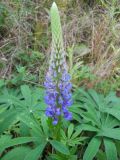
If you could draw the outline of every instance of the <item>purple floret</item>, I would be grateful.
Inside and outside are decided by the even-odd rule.
[[[53,125],[56,125],[58,122],[59,116],[61,116],[61,115],[67,120],[71,120],[72,118],[72,112],[71,114],[68,110],[68,106],[69,107],[73,104],[71,91],[72,87],[72,85],[70,81],[71,77],[70,76],[67,72],[68,71],[63,71],[60,76],[57,82],[56,79],[57,75],[54,76],[54,69],[53,67],[53,71],[49,72],[46,77],[46,81],[45,81],[44,85],[46,89],[45,102],[46,103],[48,107],[46,109],[46,113],[45,111],[46,116],[51,117],[53,120]]]

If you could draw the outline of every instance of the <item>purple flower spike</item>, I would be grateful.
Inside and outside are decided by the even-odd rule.
[[[68,109],[72,104],[73,103],[72,99],[71,88],[72,90],[72,85],[70,81],[71,80],[71,76],[69,75],[67,71],[67,67],[65,58],[65,54],[63,46],[62,33],[59,15],[59,13],[56,5],[55,2],[51,9],[51,26],[53,27],[52,29],[52,50],[51,54],[50,63],[49,69],[46,76],[44,84],[46,90],[44,99],[46,104],[47,104],[47,107],[45,112],[46,116],[52,118],[53,122],[53,125],[56,125],[58,122],[60,116],[64,117],[67,120],[71,120],[72,118],[72,113],[69,112]],[[58,18],[55,18],[54,20],[54,15],[58,16]],[[53,28],[56,28],[56,30],[54,29]]]
[[[47,85],[45,85],[46,90],[45,101],[45,103],[49,106],[46,109],[46,116],[47,116],[53,119],[53,125],[56,125],[58,122],[59,116],[63,116],[65,119],[66,120],[71,120],[72,118],[72,112],[71,114],[68,110],[68,106],[69,107],[73,104],[71,91],[72,85],[70,81],[70,77],[67,72],[65,72],[63,71],[65,70],[64,67],[62,71],[63,73],[59,74],[58,71],[55,78],[52,74],[53,72],[51,72],[50,77],[51,77],[50,81],[46,81],[45,84],[47,83]],[[64,77],[67,77],[68,78],[62,79],[62,75],[64,74]],[[65,74],[66,73],[68,75],[66,76]],[[51,80],[52,82],[52,87],[51,84]],[[52,70],[54,71],[54,69]]]

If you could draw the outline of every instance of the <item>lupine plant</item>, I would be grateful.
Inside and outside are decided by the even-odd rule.
[[[69,108],[72,104],[72,95],[70,91],[71,91],[72,85],[70,81],[71,78],[67,71],[67,67],[65,57],[65,53],[63,45],[63,41],[62,34],[60,19],[58,10],[56,5],[55,2],[54,2],[51,9],[51,17],[52,35],[52,47],[50,64],[49,69],[47,73],[46,78],[44,85],[45,85],[46,91],[45,101],[48,106],[46,110],[46,114],[47,116],[52,118],[53,120],[53,124],[56,125],[61,118],[59,117],[63,116],[66,120],[70,120],[72,119],[72,115],[68,110],[68,106]]]
[[[81,143],[85,137],[81,138],[80,137],[81,130],[79,129],[76,130],[75,126],[71,123],[70,125],[70,120],[73,120],[72,113],[68,110],[73,103],[71,89],[72,89],[71,78],[68,72],[65,56],[66,56],[65,51],[63,45],[62,31],[61,27],[60,18],[57,6],[54,2],[50,11],[51,21],[52,37],[52,41],[50,61],[49,68],[44,83],[45,91],[41,90],[37,90],[31,91],[29,87],[25,85],[21,86],[21,91],[22,95],[12,95],[8,92],[6,96],[5,96],[1,97],[1,109],[6,105],[6,110],[3,109],[3,113],[0,113],[3,118],[5,113],[7,115],[7,119],[1,119],[1,125],[6,122],[5,126],[1,127],[1,133],[2,133],[13,124],[18,124],[20,131],[17,132],[22,136],[12,139],[11,137],[2,135],[1,139],[0,150],[1,153],[7,148],[17,145],[32,142],[32,148],[23,146],[14,148],[8,152],[5,156],[3,156],[2,160],[7,160],[11,157],[13,159],[18,158],[17,153],[20,160],[36,160],[40,158],[44,159],[51,159],[49,160],[56,159],[77,159],[77,156],[75,154],[77,145],[81,144]],[[13,130],[17,127],[14,125]],[[45,93],[45,96],[40,97]],[[9,109],[7,112],[7,107]]]
[[[93,90],[86,91],[81,88],[76,89],[73,93],[71,91],[72,87],[70,75],[68,73],[63,44],[62,31],[58,9],[55,3],[53,3],[50,13],[51,17],[52,39],[51,55],[49,67],[46,76],[44,84],[44,88],[32,87],[25,85],[21,86],[20,90],[15,90],[4,88],[1,90],[0,94],[0,160],[95,160],[116,160],[120,159],[120,99],[112,92],[105,97],[102,95],[97,93]]]

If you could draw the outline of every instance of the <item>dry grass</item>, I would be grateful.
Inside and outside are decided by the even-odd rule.
[[[114,15],[112,19],[110,19],[110,11],[102,6],[98,5],[92,5],[92,8],[87,6],[84,2],[74,1],[69,2],[64,0],[64,3],[58,3],[60,10],[62,21],[64,36],[65,48],[71,48],[74,44],[73,53],[73,68],[74,64],[83,62],[88,65],[89,65],[94,74],[97,75],[99,81],[113,75],[115,71],[119,68],[119,58],[120,51],[119,49],[120,41],[119,37],[120,33],[120,23],[119,16],[120,14]],[[4,26],[2,27],[0,39],[0,54],[1,58],[0,63],[0,77],[5,78],[5,79],[10,78],[15,71],[17,66],[26,66],[28,72],[36,75],[39,71],[40,76],[39,81],[44,77],[45,69],[47,67],[47,63],[50,51],[51,34],[50,31],[50,19],[48,14],[49,10],[52,0],[48,0],[40,1],[42,0],[32,1],[30,0],[29,3],[24,1],[17,3],[14,1],[2,1],[0,3],[4,5],[7,11]],[[27,65],[29,64],[25,59],[24,61],[24,56],[27,55],[28,62],[37,50],[39,56],[45,56],[45,59],[36,59],[31,62],[33,66]],[[83,43],[90,51],[85,55],[83,57],[81,51],[75,50],[76,46],[81,46]],[[80,70],[80,66],[76,69]]]

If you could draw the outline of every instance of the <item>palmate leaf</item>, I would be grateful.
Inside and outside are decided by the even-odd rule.
[[[0,133],[2,133],[7,129],[14,123],[12,122],[15,122],[17,114],[17,112],[15,110],[11,109],[9,110],[7,110],[1,113],[0,116]]]
[[[24,103],[25,108],[24,111],[25,113],[25,111],[29,113],[34,113],[39,115],[43,113],[46,107],[46,106],[44,102],[44,92],[43,88],[38,88],[40,89],[36,88],[30,89],[28,85],[22,85],[21,88],[22,96],[24,97],[21,97],[25,99],[20,101],[23,103]]]
[[[22,108],[23,104],[21,104],[21,100],[20,102],[21,96],[18,90],[16,89],[17,90],[10,89],[10,90],[6,88],[4,90],[3,88],[2,94],[0,96],[0,105],[4,105],[5,108],[9,107],[9,108],[14,106],[14,108],[16,104],[17,105],[20,107],[21,106]]]
[[[6,136],[4,137],[3,135],[0,139],[0,153],[2,153],[6,148],[17,145],[26,143],[30,142],[34,142],[39,140],[39,137],[21,137],[12,139],[8,138],[7,139],[6,141]]]
[[[110,92],[105,98],[106,103],[111,105],[110,106],[112,106],[112,105],[115,106],[119,104],[120,104],[120,98],[116,96],[116,93],[114,92]]]
[[[49,128],[47,122],[48,118],[44,115],[42,115],[41,118],[41,123],[44,133],[48,138],[49,135]]]
[[[116,147],[114,143],[111,139],[108,139],[104,138],[105,151],[107,156],[107,160],[118,160],[117,155],[117,151]]]
[[[5,92],[1,95],[0,96],[0,105],[5,108],[13,108],[14,106],[14,110],[15,109],[19,112],[29,112],[27,113],[34,111],[39,110],[37,109],[42,110],[46,109],[45,108],[45,104],[43,100],[44,90],[42,88],[38,89],[34,88],[36,89],[30,89],[29,86],[25,85],[22,85],[21,88],[21,93],[23,94],[17,95],[13,93],[16,91],[12,90],[14,91],[10,93],[6,91],[7,92]]]
[[[44,136],[44,134],[42,130],[41,126],[38,120],[33,117],[33,115],[30,115],[22,114],[18,116],[18,119],[25,124],[25,125],[31,129],[31,134],[34,136],[38,136],[36,137],[43,136]]]
[[[81,128],[75,128],[73,124],[70,124],[68,128],[67,132],[66,134],[64,130],[61,130],[61,142],[62,140],[63,144],[67,144],[69,146],[75,146],[81,144],[82,144],[82,142],[87,138],[85,137],[80,136],[81,131],[82,132]]]
[[[22,85],[21,87],[21,91],[23,96],[25,100],[26,106],[31,106],[32,100],[31,92],[30,88],[26,85]]]
[[[86,150],[83,157],[83,160],[93,160],[93,159],[97,153],[99,149],[101,143],[101,139],[97,137],[93,137],[91,141],[90,141]]]
[[[11,109],[14,105],[14,107],[17,106],[22,107],[25,105],[18,99],[20,98],[13,96],[15,95],[1,95],[0,98],[0,104],[7,108],[7,107],[11,107]]]
[[[83,131],[87,131],[98,132],[100,130],[98,128],[93,126],[89,124],[82,124],[77,127],[77,128],[82,130]]]
[[[58,151],[63,154],[68,155],[70,154],[69,149],[66,147],[68,146],[66,146],[62,143],[58,141],[54,140],[51,140],[49,141],[50,143],[53,147],[54,148]]]
[[[82,142],[86,140],[86,137],[76,137],[78,138],[70,139],[68,143],[70,143],[67,145],[71,146],[74,146],[82,144]]]
[[[104,96],[100,94],[98,94],[95,90],[91,89],[87,91],[89,92],[88,93],[92,99],[91,100],[92,104],[94,104],[96,108],[99,108],[100,109],[101,107],[102,109],[105,104],[104,100]],[[92,100],[93,100],[93,101],[92,102]]]
[[[75,100],[78,100],[82,102],[87,104],[89,106],[90,104],[92,108],[99,108],[97,109],[101,108],[102,105],[103,107],[104,102],[103,104],[104,100],[103,102],[104,97],[101,95],[97,93],[93,90],[91,89],[87,91],[89,92],[87,92],[82,88],[81,88],[77,90],[77,92],[74,97]]]
[[[88,111],[81,114],[85,121],[90,122],[95,126],[96,124],[96,126],[100,126],[101,124],[100,123],[100,119],[97,118],[97,113],[94,109],[92,110],[89,109]]]
[[[30,149],[29,147],[23,147],[25,146],[18,147],[13,149],[4,156],[1,160],[14,160],[12,159],[21,160],[29,160],[27,159],[32,160],[38,160],[38,159],[42,153],[47,143],[45,142],[47,141],[44,141],[34,149]]]
[[[75,113],[79,113],[78,114],[82,111],[81,109],[83,105],[79,104],[81,103],[77,103],[73,102],[75,103],[68,109],[71,111]]]
[[[61,130],[60,133],[61,131],[61,135],[63,139],[63,140],[67,139],[67,137],[65,132],[62,128]]]
[[[82,100],[79,98],[83,97],[81,98],[86,97],[88,99],[90,99],[90,97],[86,91],[82,88],[78,88],[74,93],[73,98],[74,100],[78,100],[80,101]]]
[[[104,129],[103,130],[103,131],[98,132],[97,136],[102,136],[114,139],[119,140],[120,140],[120,129],[118,128],[110,129],[112,128],[106,128]]]
[[[70,138],[71,137],[74,130],[74,125],[72,124],[70,124],[68,128],[68,138]]]
[[[13,149],[6,154],[5,155],[2,159],[1,157],[1,160],[24,160],[25,156],[32,150],[28,147],[17,147]]]
[[[32,106],[37,109],[42,110],[44,111],[46,107],[46,105],[44,101],[44,96],[45,92],[43,88],[35,88],[34,90],[33,88],[32,95]]]
[[[47,141],[43,141],[39,144],[41,145],[39,145],[34,149],[28,153],[26,157],[25,156],[24,160],[38,160],[38,159],[42,153],[47,143]]]
[[[109,114],[102,114],[101,117],[102,124],[102,128],[114,128],[118,126],[119,126],[120,123],[118,119],[115,118]],[[103,117],[104,117],[104,118],[103,119]]]
[[[82,124],[77,126],[77,128],[79,128],[83,131],[87,131],[94,132],[95,135],[96,133],[96,137],[92,139],[89,143],[84,155],[83,160],[90,160],[94,159],[95,156],[99,149],[100,145],[101,142],[99,138],[110,139],[111,146],[112,147],[108,149],[113,149],[114,155],[114,156],[115,157],[111,158],[116,160],[116,155],[117,153],[115,145],[113,141],[114,140],[120,140],[120,130],[119,126],[120,114],[120,104],[119,106],[118,102],[119,101],[116,97],[113,102],[112,98],[106,98],[102,95],[98,94],[94,91],[93,90],[89,90],[88,93],[81,89],[79,92],[78,97],[77,94],[75,99],[77,104],[80,100],[80,105],[79,105],[82,112],[79,113],[79,115],[83,117]],[[106,154],[108,154],[108,150],[107,152],[108,147],[108,143],[106,142],[107,149],[106,150]],[[99,153],[99,158],[100,156],[102,157],[103,156],[105,160],[105,155],[100,155]],[[83,107],[84,105],[84,109]]]
[[[82,131],[82,129],[80,128],[76,128],[74,133],[72,134],[71,139],[74,139],[78,137],[78,135],[79,137]]]
[[[38,119],[32,114],[27,114],[23,113],[25,114],[20,114],[18,117],[19,120],[28,128],[31,135],[32,136],[38,137],[38,141],[35,142],[36,145],[40,145],[42,141],[45,141],[46,143],[46,140],[49,136],[49,129],[47,125],[47,116],[46,118],[43,114],[40,118],[41,118],[41,122],[40,124],[40,119]]]
[[[21,121],[19,124],[20,131],[19,132],[22,137],[28,136],[30,133],[30,129],[26,124]]]
[[[73,119],[80,123],[81,123],[82,120],[81,119],[80,115],[77,114],[73,112],[74,111],[70,109],[68,110],[73,113],[72,114]]]
[[[79,92],[80,96],[79,94],[80,101],[83,102],[79,104],[79,106],[81,110],[79,111],[79,115],[82,116],[85,121],[91,122],[95,125],[99,126],[100,128],[101,124],[100,119],[100,115],[99,108],[100,108],[99,104],[96,103],[100,101],[99,98],[99,97],[96,92],[91,90],[91,92],[89,91],[90,93],[85,92],[84,90],[80,89]],[[97,97],[97,101],[95,101],[94,96]]]
[[[112,107],[114,108],[105,108],[104,112],[106,112],[113,116],[119,120],[120,120],[120,106],[119,109]]]

